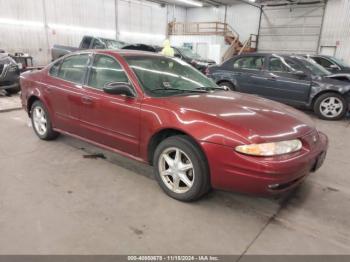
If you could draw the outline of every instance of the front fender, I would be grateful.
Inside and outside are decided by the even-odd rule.
[[[311,105],[315,98],[316,97],[320,94],[328,92],[336,92],[342,95],[344,95],[348,96],[348,95],[350,92],[350,84],[348,85],[336,85],[329,83],[312,83],[310,94],[310,103]]]

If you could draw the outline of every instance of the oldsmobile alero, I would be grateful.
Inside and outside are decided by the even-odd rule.
[[[327,137],[316,129],[310,119],[302,113],[282,104],[254,96],[225,90],[186,63],[176,58],[169,58],[147,52],[94,50],[70,54],[52,63],[42,70],[24,73],[21,77],[21,97],[23,106],[31,118],[34,131],[40,139],[49,140],[56,138],[59,133],[67,134],[121,154],[154,166],[155,176],[162,189],[170,196],[178,200],[187,201],[198,199],[212,188],[237,191],[262,195],[280,193],[295,187],[310,173],[318,169],[324,161],[328,145]]]

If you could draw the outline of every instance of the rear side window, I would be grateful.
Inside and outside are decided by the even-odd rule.
[[[99,89],[103,89],[106,83],[117,82],[125,82],[125,83],[129,82],[127,77],[124,71],[119,63],[113,58],[109,56],[101,55],[96,55],[91,70],[88,82],[88,86]]]
[[[60,69],[58,73],[58,77],[71,82],[75,83],[82,84],[84,76],[85,76],[86,69],[89,58],[89,54],[83,54],[81,55],[76,55],[67,57],[62,63]]]
[[[248,57],[243,57],[238,59],[234,61],[233,66],[234,69],[249,69],[258,70],[262,70],[264,63],[264,57],[262,56],[246,56]]]

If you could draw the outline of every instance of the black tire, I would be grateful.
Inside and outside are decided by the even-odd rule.
[[[197,145],[188,137],[184,135],[179,135],[170,137],[161,142],[156,149],[154,154],[153,163],[156,179],[160,186],[166,194],[175,199],[186,202],[194,201],[198,199],[205,194],[210,191],[210,185],[209,168],[205,157],[203,153]],[[194,173],[192,185],[187,192],[179,193],[175,192],[168,188],[164,180],[162,179],[159,166],[161,162],[161,155],[167,150],[171,149],[173,148],[177,148],[184,152],[191,162],[193,167],[193,173]],[[180,184],[183,183],[180,179]]]
[[[222,87],[228,87],[231,91],[235,91],[235,87],[234,84],[230,83],[232,82],[226,81],[222,81],[224,82],[220,82],[218,85]]]
[[[338,120],[343,118],[346,114],[348,110],[348,105],[346,99],[342,96],[340,94],[334,93],[328,92],[330,93],[325,93],[319,96],[315,101],[313,110],[320,119],[329,120]],[[325,109],[334,109],[336,105],[340,105],[341,107],[337,113],[335,113],[329,112],[327,115]],[[330,104],[327,106],[321,106],[322,103],[327,102],[331,101],[332,98],[337,103],[333,103],[334,105]]]
[[[5,90],[8,95],[12,95],[16,94],[21,91],[21,90],[20,86],[16,86],[18,87],[14,87],[6,89]]]
[[[51,119],[49,115],[48,111],[45,106],[40,100],[36,100],[32,105],[30,113],[32,124],[34,131],[39,138],[43,140],[52,140],[56,138],[59,134],[59,133],[53,130],[52,125]],[[34,115],[35,114],[34,111],[38,108],[42,109],[45,115],[46,121],[46,131],[42,133],[41,132],[37,130],[37,125],[35,124]]]

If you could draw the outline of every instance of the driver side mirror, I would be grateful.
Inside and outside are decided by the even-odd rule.
[[[333,69],[340,70],[339,66],[338,66],[334,64],[332,64],[331,66],[330,64],[330,69]]]
[[[103,89],[104,92],[110,94],[127,96],[128,97],[135,97],[135,95],[134,91],[132,87],[129,83],[121,82],[109,82],[111,83],[106,83]]]
[[[298,70],[299,71],[294,71],[293,74],[297,76],[303,78],[301,77],[306,77],[307,75],[304,71]]]

